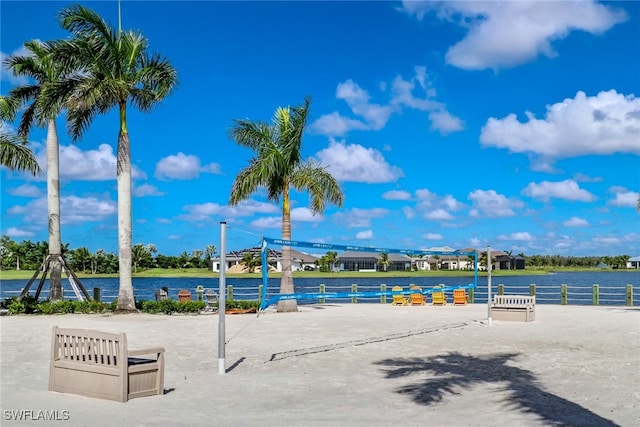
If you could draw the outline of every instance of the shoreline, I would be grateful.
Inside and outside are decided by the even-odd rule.
[[[292,277],[297,278],[391,278],[450,277],[474,277],[473,271],[455,270],[426,270],[424,271],[402,272],[347,272],[331,273],[309,272],[294,272]],[[492,270],[492,277],[547,275],[559,273],[638,273],[640,269],[603,269],[591,268],[587,269],[569,268],[547,269],[497,270]],[[219,278],[219,273],[215,273],[205,269],[192,269],[195,271],[188,271],[191,269],[169,270],[154,269],[149,271],[132,274],[132,278],[181,278],[204,279]],[[0,275],[0,280],[28,280],[32,278],[35,270],[1,270]],[[93,274],[75,272],[80,279],[98,278],[118,278],[119,274]],[[261,273],[227,273],[226,278],[262,278]],[[281,278],[281,273],[268,273],[269,278]],[[487,277],[487,271],[478,271],[478,277]],[[66,275],[62,274],[65,280]]]

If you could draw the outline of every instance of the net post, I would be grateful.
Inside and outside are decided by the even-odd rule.
[[[218,316],[219,320],[218,327],[218,374],[226,374],[225,351],[225,322],[226,300],[226,226],[226,222],[220,222],[220,252],[219,285],[219,293]]]
[[[487,289],[488,321],[488,325],[492,324],[491,300],[492,297],[491,292],[491,271],[492,267],[491,256],[491,247],[487,245]]]

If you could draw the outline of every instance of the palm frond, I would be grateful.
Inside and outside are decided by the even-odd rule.
[[[297,191],[308,191],[310,198],[310,206],[312,213],[316,214],[321,213],[325,210],[327,202],[340,207],[344,204],[344,194],[338,183],[335,179],[325,168],[321,167],[314,162],[307,162],[299,166],[291,176],[291,184]]]
[[[0,134],[0,164],[7,167],[12,170],[22,172],[29,172],[35,176],[42,174],[42,172],[36,159],[32,151],[22,143],[20,138],[3,131]]]

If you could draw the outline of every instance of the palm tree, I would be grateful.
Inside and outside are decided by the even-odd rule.
[[[251,252],[246,252],[243,256],[242,261],[241,259],[240,264],[246,266],[248,269],[249,274],[254,272],[256,267],[261,264],[261,259],[255,253]]]
[[[385,272],[387,272],[388,267],[390,264],[389,258],[389,254],[387,253],[381,253],[380,256],[378,263],[378,264],[382,265]]]
[[[120,285],[116,312],[136,312],[132,283],[132,215],[131,188],[132,184],[130,142],[127,126],[127,107],[129,103],[143,112],[148,112],[174,90],[177,84],[177,72],[168,61],[157,55],[149,56],[147,39],[140,32],[116,30],[108,24],[94,11],[78,5],[62,9],[59,13],[62,27],[72,33],[75,38],[63,42],[59,49],[59,60],[83,71],[59,86],[59,90],[66,91],[65,85],[73,84],[74,90],[69,102],[68,127],[74,140],[78,140],[96,116],[107,112],[116,106],[119,110],[119,131],[117,149],[118,234],[119,270]]]
[[[294,107],[278,108],[275,112],[271,124],[246,120],[234,120],[235,124],[230,131],[230,138],[240,145],[253,149],[256,154],[250,161],[249,165],[238,174],[232,186],[229,204],[233,206],[247,199],[260,187],[266,188],[268,199],[278,202],[282,196],[282,239],[291,241],[291,216],[290,193],[291,188],[300,191],[308,191],[310,195],[310,209],[315,214],[323,213],[327,201],[338,206],[342,206],[344,198],[343,192],[334,177],[322,167],[310,161],[303,162],[301,154],[302,137],[304,132],[311,100],[307,96],[302,104]],[[282,246],[282,272],[280,293],[293,293],[294,289],[291,265],[291,246]],[[297,311],[297,300],[283,300],[278,303],[278,312]]]
[[[338,256],[337,252],[333,251],[328,251],[326,254],[326,261],[330,266],[330,270],[331,272],[335,272],[335,264],[336,264],[338,260]]]
[[[36,176],[41,174],[42,172],[32,151],[25,146],[26,140],[8,131],[6,125],[0,125],[0,165],[5,166],[11,170],[22,172],[28,172]],[[16,101],[0,95],[0,120],[5,121],[11,121],[15,119],[16,112],[19,107]]]
[[[61,275],[63,262],[61,251],[60,209],[59,166],[59,145],[56,124],[56,117],[61,113],[64,106],[65,94],[60,92],[56,98],[49,98],[49,90],[68,74],[63,64],[54,59],[56,42],[45,43],[35,40],[24,43],[28,54],[11,56],[5,60],[5,64],[15,75],[29,78],[33,83],[28,84],[14,88],[8,93],[11,98],[21,105],[27,105],[22,117],[18,130],[20,136],[27,138],[33,125],[41,127],[47,126],[46,149],[47,173],[48,235],[49,246],[48,269],[50,273],[50,300],[55,301],[62,299]],[[44,272],[46,276],[47,267]]]

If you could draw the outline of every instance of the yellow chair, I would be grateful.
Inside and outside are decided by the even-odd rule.
[[[410,304],[413,305],[425,305],[426,301],[426,297],[420,292],[422,292],[422,288],[416,285],[412,285],[411,287],[410,285],[410,290],[412,291],[410,295]]]
[[[453,292],[453,305],[467,305],[468,299],[468,297],[465,289],[454,289]]]
[[[447,296],[444,291],[435,291],[433,292],[432,293],[432,305],[446,305],[447,301]],[[440,287],[442,286],[438,286],[438,288]]]
[[[400,305],[404,306],[408,304],[408,302],[404,295],[400,293],[394,293],[393,295],[392,293],[393,300],[391,304],[392,305]],[[398,286],[394,286],[392,289],[393,292],[401,292],[403,291],[402,287]]]

